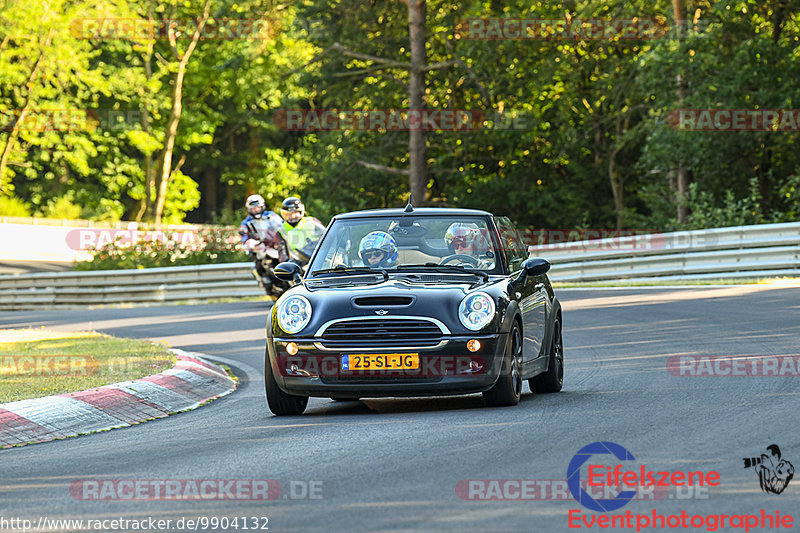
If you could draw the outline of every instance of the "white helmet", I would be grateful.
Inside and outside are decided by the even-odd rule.
[[[478,252],[485,252],[488,248],[488,241],[479,228],[477,224],[473,223],[462,223],[460,222],[451,224],[445,233],[444,240],[451,253],[456,253],[456,246],[470,248]]]
[[[253,216],[254,218],[259,219],[266,210],[266,203],[263,197],[257,194],[253,194],[248,197],[245,203],[246,211],[247,209],[248,214]]]

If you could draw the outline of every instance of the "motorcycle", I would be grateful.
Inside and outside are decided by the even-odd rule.
[[[312,254],[324,231],[324,227],[319,224],[313,225],[311,231],[301,236],[304,242],[299,242],[298,237],[290,238],[284,233],[283,224],[275,220],[270,220],[271,216],[251,221],[246,224],[248,238],[256,240],[262,245],[249,252],[256,266],[251,272],[261,288],[269,296],[277,298],[291,287],[294,283],[278,279],[274,273],[274,267],[285,260],[298,264],[304,272]],[[294,242],[297,246],[291,246],[289,242]]]

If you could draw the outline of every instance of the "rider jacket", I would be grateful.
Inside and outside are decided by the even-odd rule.
[[[290,250],[300,250],[312,243],[316,243],[324,231],[324,227],[319,220],[313,217],[305,216],[294,226],[284,221],[279,231],[284,238]]]
[[[277,233],[280,229],[281,219],[277,214],[272,211],[265,211],[259,220],[251,215],[244,219],[240,225],[239,234],[241,235],[242,243],[244,243],[249,239],[254,237],[250,233],[247,224],[253,222],[258,231],[258,238],[268,246],[274,248],[277,244]]]

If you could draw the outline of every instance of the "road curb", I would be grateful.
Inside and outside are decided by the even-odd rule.
[[[203,359],[199,354],[172,348],[178,359],[174,367],[161,373],[130,381],[122,382],[77,392],[0,404],[0,448],[5,448],[49,441],[128,426],[152,419],[165,417],[175,413],[194,409],[206,402],[228,394],[236,389],[236,384],[222,368]]]

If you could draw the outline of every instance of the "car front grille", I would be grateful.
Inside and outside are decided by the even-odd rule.
[[[374,350],[381,350],[397,348],[431,348],[439,346],[446,342],[443,336],[450,331],[431,319],[417,317],[413,318],[389,317],[346,319],[332,322],[325,327],[319,335],[319,343],[323,348],[336,350],[349,349]]]

